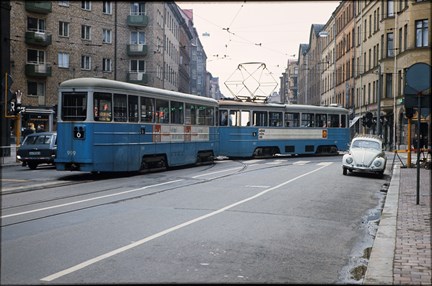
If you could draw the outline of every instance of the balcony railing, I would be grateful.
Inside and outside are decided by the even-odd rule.
[[[46,64],[40,64],[30,63],[25,65],[25,72],[26,76],[33,77],[46,77],[51,76],[52,72],[52,69],[50,65]]]
[[[130,83],[136,83],[134,84],[144,85],[148,84],[148,76],[146,73],[140,72],[129,72],[127,76],[127,81]]]
[[[31,12],[33,12],[43,14],[47,14],[52,12],[52,5],[51,1],[25,1],[25,7],[26,11]]]
[[[147,55],[148,51],[148,49],[147,45],[139,44],[127,44],[128,48],[127,52],[129,56],[143,56]]]
[[[41,32],[28,31],[25,35],[25,42],[28,44],[30,44],[42,46],[46,46],[51,45],[52,41],[52,35],[48,34],[45,32]]]
[[[146,27],[148,24],[148,16],[144,15],[129,15],[127,18],[127,23],[129,26],[133,26]]]

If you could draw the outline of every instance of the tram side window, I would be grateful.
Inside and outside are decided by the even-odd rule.
[[[327,114],[316,114],[316,127],[327,127]]]
[[[314,121],[314,114],[312,113],[302,113],[301,116],[301,126],[304,127],[313,127],[315,126]]]
[[[158,123],[169,123],[169,102],[165,100],[161,100],[157,99],[156,101],[156,105],[155,122]]]
[[[144,122],[154,122],[155,103],[153,98],[141,97],[141,121]]]
[[[215,125],[215,109],[213,107],[209,107],[207,106],[205,110],[205,125],[211,126]]]
[[[270,126],[275,126],[277,127],[282,126],[282,113],[280,112],[269,112],[270,124]]]
[[[329,114],[329,126],[327,127],[339,127],[339,115],[337,114]]]
[[[192,104],[186,104],[185,113],[185,124],[195,125],[196,123],[196,106]]]
[[[254,111],[253,114],[253,125],[258,126],[268,126],[268,115],[266,111]]]
[[[128,98],[128,107],[129,121],[132,122],[138,122],[138,97],[136,96],[129,95]]]
[[[227,126],[228,124],[228,112],[227,110],[223,110],[221,109],[219,113],[220,114],[220,118],[219,118],[220,120],[219,125],[222,126]]]
[[[83,92],[84,93],[64,92],[62,95],[62,106],[61,110],[62,114],[61,116],[63,121],[82,121],[86,120],[87,93]]]
[[[238,110],[230,110],[230,112],[228,120],[230,122],[228,122],[230,126],[240,126],[241,120],[241,112]]]
[[[300,114],[298,113],[285,113],[285,127],[298,127],[300,126],[300,122],[299,117],[300,119]]]
[[[119,122],[126,122],[127,120],[127,99],[126,95],[122,94],[114,94],[114,121]]]
[[[112,98],[111,94],[107,93],[94,93],[94,120],[97,121],[111,121],[112,119]]]
[[[250,111],[248,110],[242,110],[241,113],[241,126],[250,126]]]
[[[171,101],[171,111],[170,109],[171,115],[171,123],[179,124],[183,124],[184,122],[184,103],[180,102]]]
[[[347,127],[347,116],[343,114],[342,116],[341,114],[341,118],[340,127],[345,128]]]
[[[213,125],[213,108],[205,106],[198,106],[198,115],[197,120],[198,118],[197,124],[200,125]]]

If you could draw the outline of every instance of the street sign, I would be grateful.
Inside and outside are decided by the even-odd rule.
[[[404,87],[404,103],[405,109],[410,108],[419,107],[419,105],[425,107],[429,107],[431,103],[430,99],[431,95],[431,65],[424,63],[417,63],[412,65],[407,69],[406,74],[406,84]]]

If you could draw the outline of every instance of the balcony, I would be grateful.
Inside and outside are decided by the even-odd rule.
[[[42,14],[47,14],[52,12],[52,5],[51,1],[25,1],[25,7],[26,11],[31,12]]]
[[[148,52],[148,48],[147,45],[139,44],[128,44],[127,47],[128,48],[127,52],[129,56],[146,56]]]
[[[127,76],[127,82],[141,85],[145,85],[148,84],[148,75],[142,72],[129,72]]]
[[[39,32],[28,31],[25,35],[25,40],[26,44],[42,46],[47,47],[45,46],[51,45],[52,41],[52,35],[48,34],[45,32]]]
[[[25,65],[25,72],[26,76],[33,77],[46,77],[51,76],[52,70],[51,66],[46,64],[42,64],[30,63]]]
[[[127,23],[129,26],[142,27],[146,27],[148,24],[148,16],[144,15],[129,15],[127,18]]]

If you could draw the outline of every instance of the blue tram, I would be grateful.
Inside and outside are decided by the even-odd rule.
[[[233,100],[219,100],[219,117],[220,155],[235,158],[265,158],[274,156],[278,154],[284,155],[327,154],[338,154],[338,152],[347,150],[350,139],[350,134],[348,126],[348,110],[340,107],[329,107],[306,105],[246,102]]]
[[[58,143],[57,157],[55,161],[57,170],[76,170],[92,172],[112,172],[135,171],[157,168],[164,168],[212,161],[217,154],[219,140],[217,126],[217,118],[218,102],[213,99],[105,79],[95,78],[79,78],[66,81],[60,84],[58,106]]]

